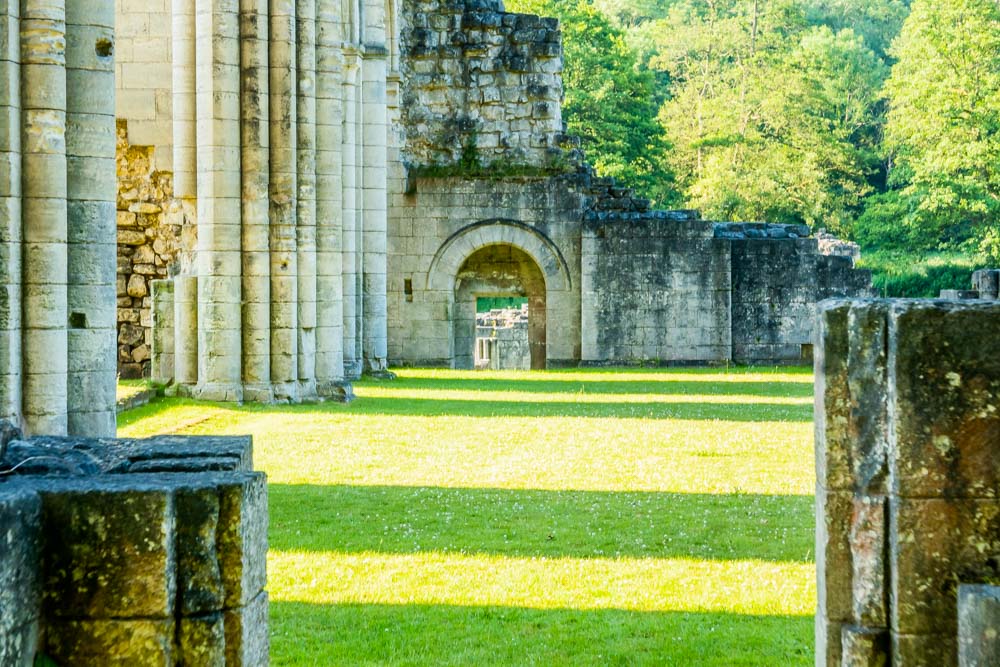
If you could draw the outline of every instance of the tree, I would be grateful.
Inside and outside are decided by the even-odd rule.
[[[676,147],[671,160],[690,203],[715,218],[800,222],[847,232],[863,196],[871,190],[869,178],[878,165],[874,146],[877,136],[879,90],[886,73],[882,62],[853,31],[809,26],[801,6],[795,1],[735,0],[727,2],[693,1],[675,7],[661,36],[662,47],[650,65],[666,70],[675,84],[660,116],[669,137]]]
[[[569,133],[582,137],[586,157],[600,175],[615,177],[662,205],[672,204],[677,197],[666,157],[668,148],[662,127],[657,122],[658,103],[654,98],[653,74],[638,70],[636,55],[628,46],[624,34],[586,0],[517,0],[508,4],[509,9],[560,18],[563,36],[564,54],[564,94],[563,111]]]
[[[885,87],[890,104],[885,140],[894,162],[891,182],[898,187],[897,197],[912,202],[912,212],[902,220],[910,235],[945,244],[970,240],[994,259],[1000,259],[1000,70],[1000,7],[995,0],[916,0],[892,52],[898,60]]]

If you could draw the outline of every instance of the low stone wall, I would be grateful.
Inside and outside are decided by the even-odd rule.
[[[118,188],[117,207],[118,247],[117,263],[118,363],[120,377],[127,379],[149,377],[152,340],[152,281],[167,276],[171,269],[190,262],[190,254],[196,243],[195,213],[193,203],[174,198],[172,173],[155,170],[153,159],[154,148],[149,146],[134,146],[129,143],[127,123],[117,121],[117,152]]]
[[[817,665],[933,665],[943,667],[958,664],[959,584],[995,583],[1000,575],[1000,363],[994,342],[1000,327],[1000,303],[979,301],[837,300],[822,303],[816,351],[817,570],[818,576]],[[962,652],[975,656],[976,649],[965,647]],[[965,626],[978,625],[966,614]]]
[[[10,428],[0,430],[0,533],[5,539],[0,568],[0,665],[30,665],[44,656],[61,665],[268,665],[268,599],[266,590],[267,495],[265,475],[251,471],[251,438],[212,438],[162,437],[145,440],[98,440],[74,438],[38,438],[23,440]]]

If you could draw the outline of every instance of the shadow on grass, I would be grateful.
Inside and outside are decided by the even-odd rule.
[[[533,557],[685,557],[707,559],[755,559],[771,561],[811,562],[813,547],[813,497],[803,496],[685,494],[640,492],[560,491],[428,487],[274,485],[270,485],[270,547],[277,550],[402,553],[433,551]]]
[[[656,401],[652,402],[590,402],[562,401],[528,402],[516,401],[373,397],[362,397],[347,405],[332,402],[289,405],[248,404],[244,405],[208,403],[176,398],[158,399],[146,406],[119,415],[118,427],[123,428],[142,419],[157,415],[161,411],[180,406],[206,406],[217,412],[256,414],[298,414],[321,413],[368,416],[401,416],[424,417],[451,416],[477,418],[531,418],[536,417],[565,418],[664,419],[684,421],[771,422],[812,422],[813,403],[741,402],[737,396],[730,402],[713,403]]]
[[[686,612],[642,612],[615,610],[534,609],[515,607],[466,607],[442,605],[317,604],[278,601],[271,604],[272,661],[279,665],[618,665],[722,666],[807,665],[812,664],[813,619],[807,616],[773,616]]]
[[[575,394],[580,393],[597,394],[678,395],[749,396],[810,398],[813,394],[812,382],[766,381],[679,380],[676,375],[665,375],[662,380],[590,380],[586,374],[579,375],[579,380],[547,379],[545,374],[539,374],[537,378],[522,379],[464,378],[449,379],[433,377],[401,377],[388,384],[380,385],[395,389],[418,389],[447,391],[553,393]]]

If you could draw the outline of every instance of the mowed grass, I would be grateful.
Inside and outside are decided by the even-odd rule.
[[[403,370],[394,382],[357,382],[358,400],[349,405],[223,406],[167,398],[121,416],[122,437],[169,433],[253,434],[257,467],[269,474],[271,515],[269,574],[273,663],[281,665],[806,665],[812,662],[812,616],[815,604],[813,529],[812,377],[806,370],[712,369],[625,370],[617,369],[522,373]]]

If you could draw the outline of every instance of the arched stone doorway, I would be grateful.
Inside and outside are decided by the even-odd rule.
[[[467,258],[456,273],[453,322],[454,332],[454,364],[456,368],[469,369],[474,368],[474,351],[476,343],[477,302],[484,297],[523,297],[527,299],[528,311],[527,342],[532,370],[544,370],[546,366],[546,286],[543,272],[533,258],[524,251],[510,244],[493,244],[478,249]]]
[[[547,366],[549,337],[546,325],[565,313],[565,296],[573,289],[569,268],[560,250],[542,230],[515,220],[505,219],[489,219],[470,224],[455,232],[442,243],[428,268],[426,285],[428,293],[440,295],[447,303],[449,330],[448,352],[452,368],[474,368],[476,298],[493,296],[522,296],[529,300],[529,341],[532,368],[543,369]],[[551,316],[555,305],[557,315]],[[558,306],[561,297],[564,305]]]

